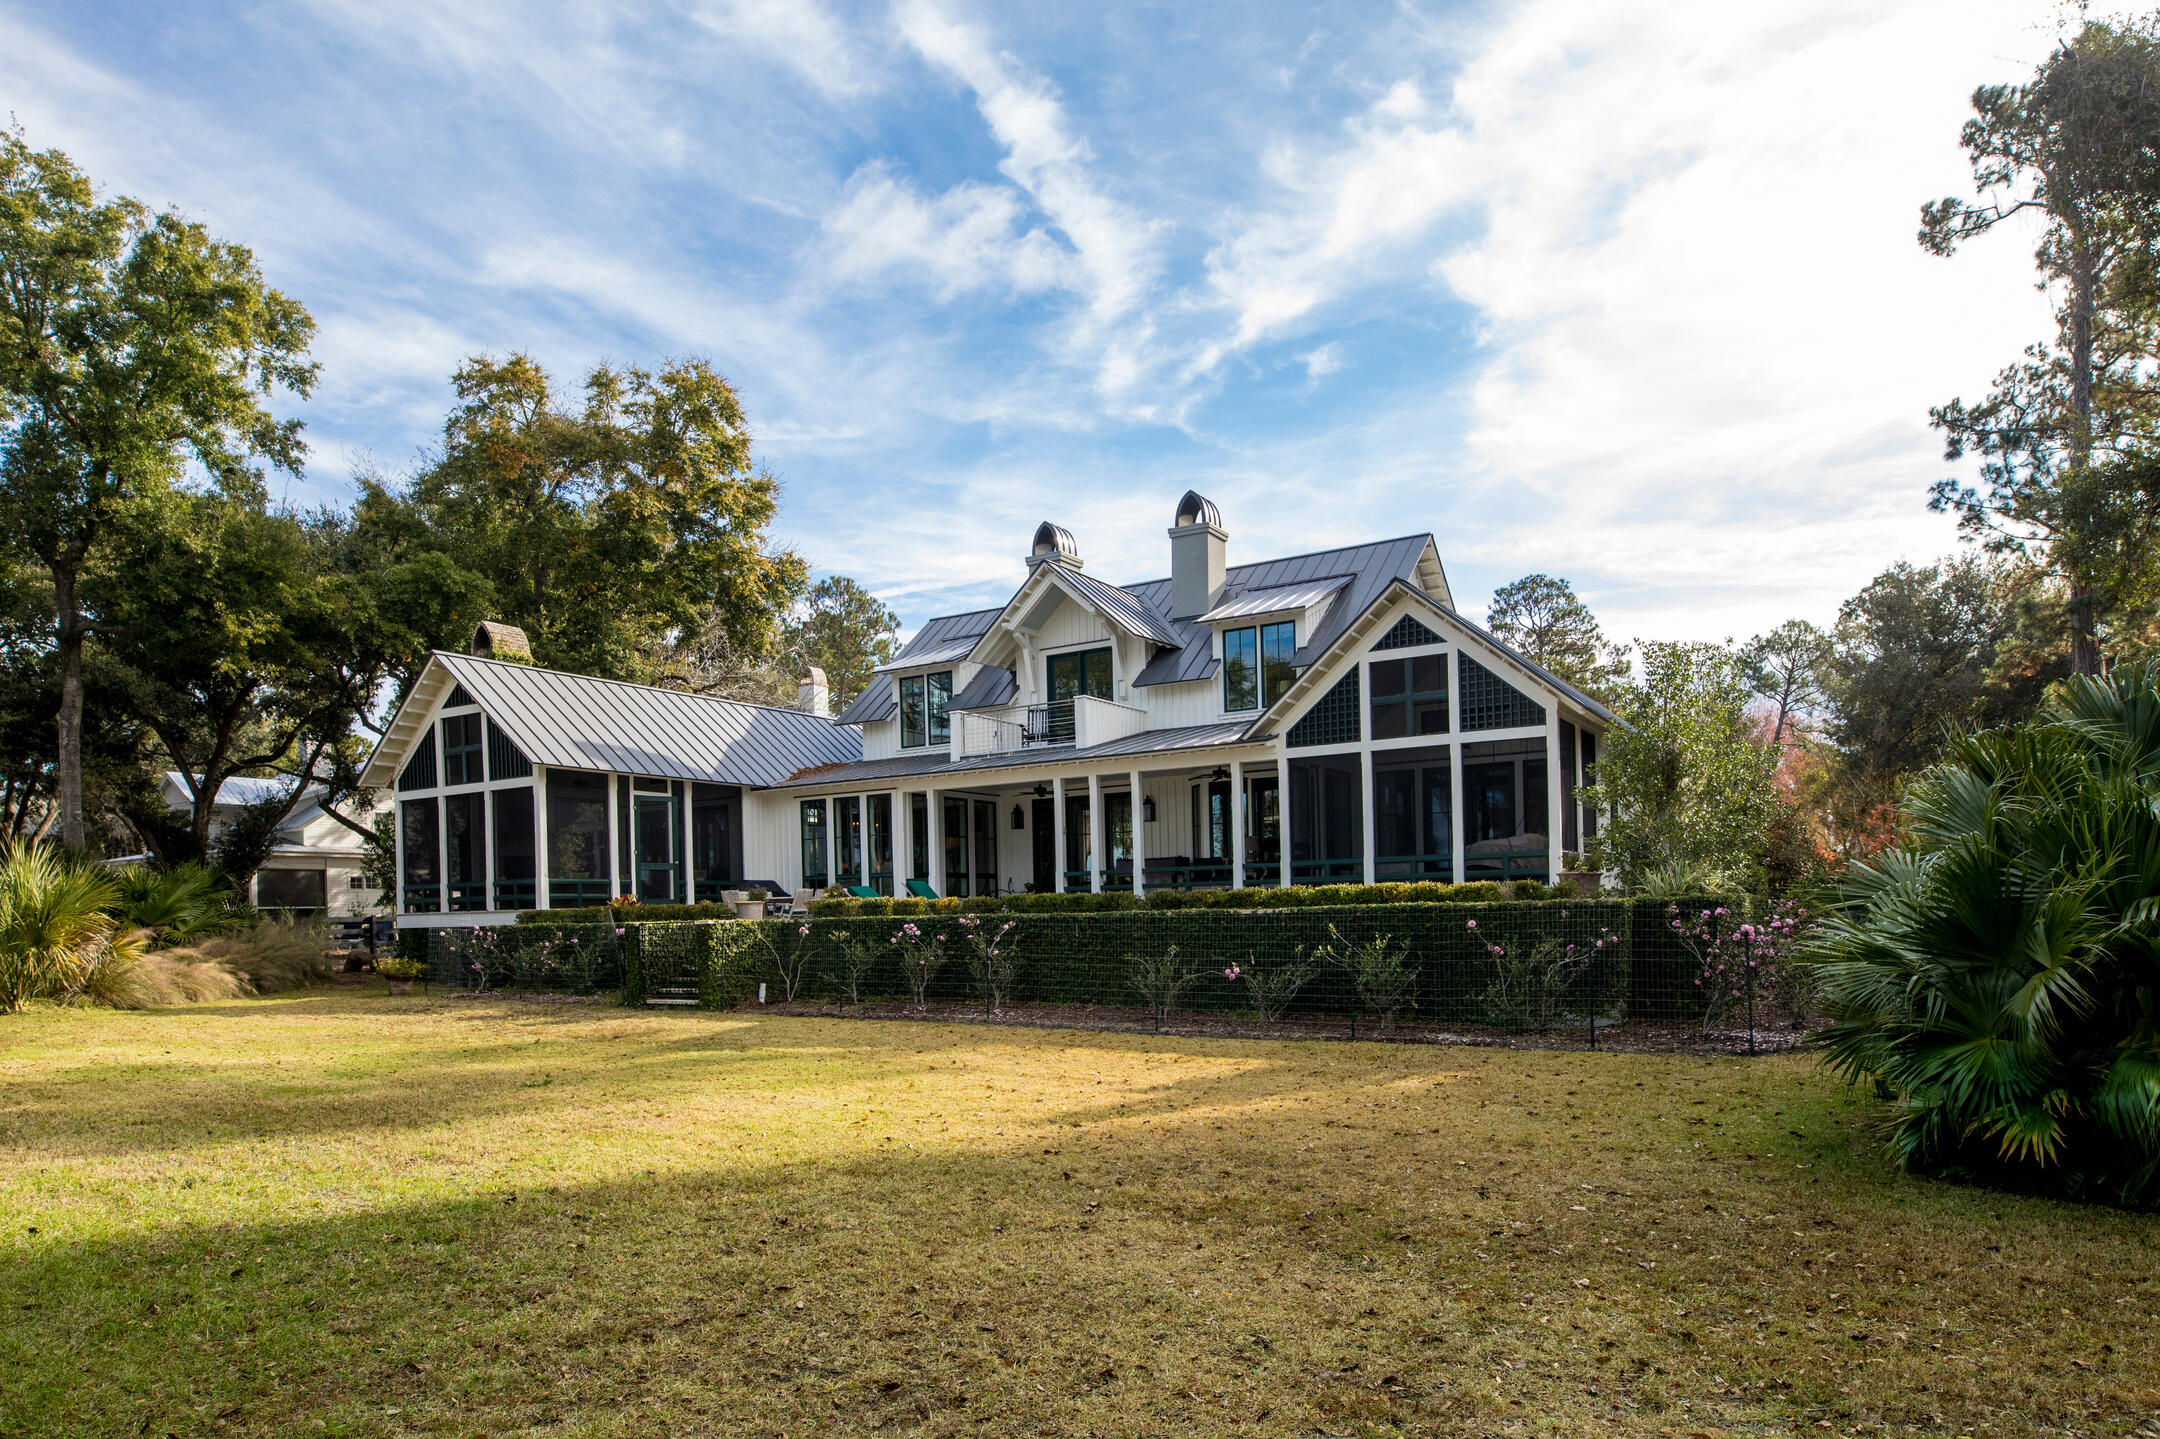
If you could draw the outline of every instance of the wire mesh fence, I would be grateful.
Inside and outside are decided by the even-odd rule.
[[[620,990],[625,1002],[726,1008],[758,1002],[795,1012],[1287,1038],[1339,1038],[1747,1053],[1792,1046],[1816,1020],[1806,970],[1787,961],[1805,918],[1790,910],[1747,915],[1720,901],[1583,900],[1481,905],[1401,905],[1282,911],[1165,911],[542,925],[430,931],[432,977],[464,988],[592,993]]]

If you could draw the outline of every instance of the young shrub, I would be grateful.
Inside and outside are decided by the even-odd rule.
[[[1168,945],[1162,952],[1128,957],[1130,984],[1151,1015],[1155,1028],[1159,1031],[1164,1019],[1175,1010],[1179,999],[1200,976],[1200,971],[1179,956],[1177,945]]]
[[[1330,941],[1314,950],[1315,958],[1341,966],[1352,982],[1360,1010],[1377,1016],[1382,1034],[1392,1033],[1400,1010],[1415,1007],[1413,996],[1417,977],[1407,945],[1395,946],[1390,935],[1381,934],[1366,942],[1349,942],[1333,924],[1329,925]]]
[[[842,1003],[860,1005],[863,982],[874,968],[888,958],[891,946],[877,944],[869,935],[847,930],[837,930],[827,936],[833,946],[831,968]]]
[[[945,933],[932,934],[913,922],[902,925],[889,941],[896,951],[904,978],[907,982],[916,1010],[926,1010],[928,988],[948,958]]]
[[[1291,960],[1263,963],[1250,953],[1244,965],[1234,964],[1223,972],[1226,979],[1244,985],[1262,1022],[1271,1025],[1281,1022],[1295,996],[1312,977],[1313,967],[1300,956]]]
[[[999,1014],[1015,983],[1017,972],[1017,952],[1010,936],[1018,921],[1008,920],[998,927],[971,914],[956,920],[956,928],[966,963],[989,1013]]]
[[[785,927],[758,922],[754,924],[752,931],[755,941],[769,958],[781,986],[783,1001],[793,1002],[805,993],[815,968],[815,950],[808,942],[811,931],[807,922]]]

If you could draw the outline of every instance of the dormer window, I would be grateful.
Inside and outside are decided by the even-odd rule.
[[[444,784],[452,786],[481,782],[484,778],[482,766],[482,716],[476,713],[445,717],[442,722],[443,739]]]
[[[1294,620],[1223,631],[1223,660],[1224,708],[1226,712],[1248,711],[1273,705],[1295,679],[1296,628]]]
[[[950,744],[950,709],[953,676],[950,670],[928,674],[903,677],[898,684],[902,748],[914,748]]]

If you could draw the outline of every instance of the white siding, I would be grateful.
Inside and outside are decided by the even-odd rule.
[[[769,880],[782,884],[792,892],[802,884],[799,795],[790,791],[743,790],[743,877],[747,880]]]

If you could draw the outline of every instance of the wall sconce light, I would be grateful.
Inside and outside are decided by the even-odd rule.
[[[1152,796],[1143,796],[1143,817],[1146,822],[1154,822],[1156,818],[1156,805]]]
[[[1025,826],[1025,818],[1022,806],[1016,802],[1012,810],[1011,825],[1012,830],[1023,830]]]

